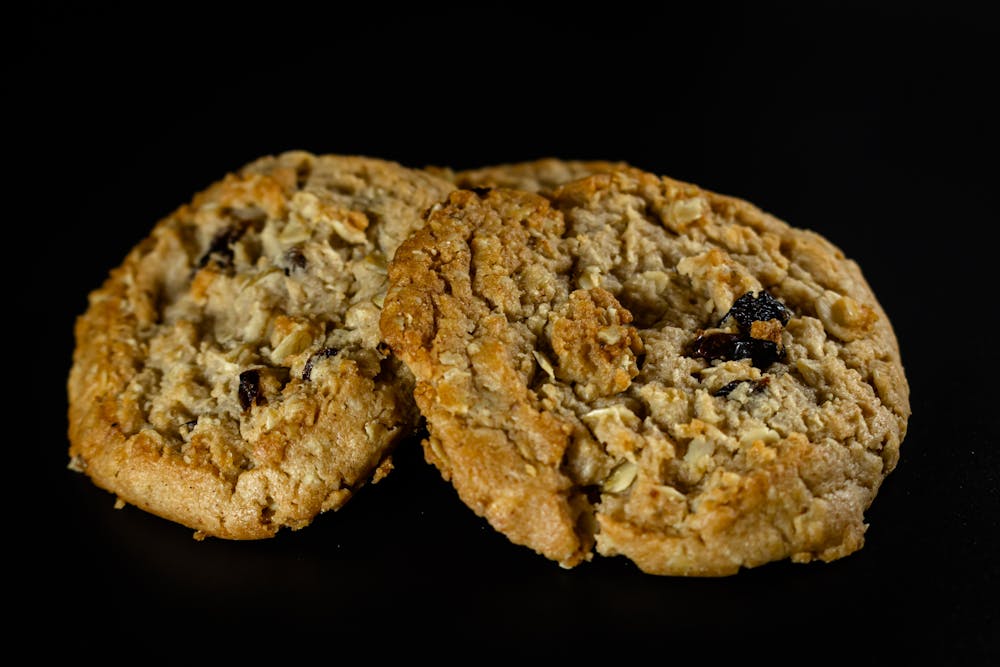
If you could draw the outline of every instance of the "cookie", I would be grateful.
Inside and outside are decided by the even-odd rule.
[[[506,536],[569,569],[598,555],[627,557],[644,572],[660,575],[724,576],[777,560],[832,561],[864,546],[865,512],[897,462],[909,415],[909,390],[893,327],[857,265],[828,240],[808,230],[793,227],[746,202],[668,178],[629,169],[574,181],[545,196],[509,189],[454,192],[400,248],[389,268],[390,285],[381,318],[383,337],[416,375],[416,401],[428,424],[425,454],[468,506]]]
[[[251,539],[270,537],[283,527],[301,529],[322,512],[340,508],[366,481],[379,479],[391,470],[391,451],[399,438],[412,432],[419,417],[412,399],[413,378],[380,342],[378,319],[386,284],[386,264],[398,245],[453,185],[426,173],[379,159],[291,152],[255,161],[206,189],[161,221],[89,297],[89,305],[75,324],[76,346],[68,379],[70,466],[123,501],[196,530],[196,537]]]
[[[503,187],[539,193],[548,193],[568,182],[596,174],[606,173],[630,167],[626,163],[594,160],[564,160],[548,157],[529,161],[500,164],[455,172],[447,168],[431,169],[434,173],[455,183],[458,187],[468,189],[491,187]]]

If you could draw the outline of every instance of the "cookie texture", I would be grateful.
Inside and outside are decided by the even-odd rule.
[[[270,537],[283,527],[302,528],[322,512],[341,507],[360,486],[389,472],[391,451],[398,438],[411,432],[419,416],[412,402],[413,376],[380,344],[379,313],[386,286],[386,264],[400,242],[419,224],[425,211],[454,187],[425,172],[373,158],[290,152],[260,159],[217,182],[159,222],[94,292],[75,326],[76,346],[68,380],[70,465],[125,502],[195,529],[197,536],[250,539]]]
[[[474,169],[455,171],[445,168],[430,169],[436,174],[453,182],[459,187],[466,189],[500,187],[539,193],[550,193],[556,188],[568,182],[593,175],[631,168],[627,163],[620,162],[593,160],[563,160],[551,157],[534,160],[493,165]]]
[[[893,327],[856,264],[821,235],[791,226],[746,202],[629,168],[573,181],[544,196],[517,190],[455,191],[400,248],[389,268],[390,287],[381,317],[383,337],[416,375],[415,398],[429,425],[424,453],[469,507],[512,540],[570,568],[599,555],[627,557],[645,572],[662,575],[722,576],[779,559],[831,561],[862,548],[866,526],[863,515],[898,459],[909,416],[909,391]]]

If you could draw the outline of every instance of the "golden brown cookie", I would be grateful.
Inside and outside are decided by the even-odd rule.
[[[424,454],[454,486],[463,502],[509,538],[569,568],[600,554],[623,555],[653,574],[720,576],[780,559],[830,561],[861,549],[866,528],[864,513],[897,460],[909,417],[909,391],[893,328],[858,266],[821,235],[790,226],[746,202],[632,169],[576,180],[545,196],[507,189],[454,192],[400,248],[389,269],[390,286],[380,321],[384,338],[417,376],[416,400],[429,425]]]
[[[458,187],[467,189],[501,187],[540,193],[549,193],[559,186],[574,180],[593,175],[629,168],[627,163],[595,160],[563,160],[550,157],[534,160],[500,164],[455,172],[448,168],[429,168],[432,172],[455,183]]]
[[[323,511],[339,508],[360,486],[389,472],[393,444],[413,429],[418,416],[412,402],[412,377],[380,342],[378,319],[386,284],[386,264],[398,245],[453,185],[424,172],[377,159],[291,152],[261,159],[224,178],[161,221],[90,296],[88,308],[75,324],[76,346],[68,382],[71,466],[125,502],[197,530],[196,534],[246,540],[271,536],[282,527],[302,528]]]

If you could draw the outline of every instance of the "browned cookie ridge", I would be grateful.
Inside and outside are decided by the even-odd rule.
[[[626,163],[597,160],[565,160],[549,157],[521,162],[505,163],[458,171],[449,169],[431,168],[432,172],[455,183],[458,187],[469,189],[501,187],[546,194],[569,182],[593,175],[630,168]]]
[[[422,215],[454,186],[423,171],[372,158],[291,152],[261,159],[219,181],[162,220],[90,296],[88,309],[76,322],[76,347],[68,382],[71,466],[125,502],[197,530],[196,534],[238,539],[267,538],[283,527],[302,528],[322,512],[340,507],[360,486],[389,472],[391,450],[399,438],[412,432],[418,416],[412,401],[413,378],[380,342],[378,318],[386,286],[386,265],[400,242],[423,221]]]
[[[545,196],[509,189],[454,192],[400,248],[389,269],[390,286],[380,320],[383,337],[416,375],[416,400],[429,425],[424,452],[466,504],[512,540],[570,568],[598,554],[626,556],[649,574],[718,576],[781,559],[830,561],[862,547],[866,510],[897,461],[909,414],[908,388],[893,328],[856,264],[820,235],[793,227],[743,201],[631,168],[574,181]]]

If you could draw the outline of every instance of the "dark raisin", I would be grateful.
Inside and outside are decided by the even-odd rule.
[[[493,189],[489,187],[470,187],[469,189],[474,193],[481,199],[485,199]]]
[[[784,359],[784,350],[777,344],[771,341],[752,338],[748,340],[742,340],[737,343],[735,359],[748,358],[752,360],[753,365],[762,370],[767,369],[771,364]]]
[[[711,394],[717,397],[723,397],[727,396],[741,384],[747,380],[736,380],[728,383]]]
[[[704,358],[710,361],[716,359],[733,359],[736,352],[736,344],[740,339],[740,335],[732,333],[714,333],[705,335],[699,335],[692,344],[690,350],[690,356]]]
[[[784,347],[776,343],[769,341],[757,341],[763,350],[763,354],[755,355],[754,360],[754,365],[761,370],[766,370],[771,364],[786,361],[786,353]]]
[[[226,268],[232,265],[234,254],[232,246],[244,233],[246,227],[238,226],[231,226],[216,235],[213,239],[208,249],[198,262],[198,267],[203,268],[214,258],[217,265],[221,268]]]
[[[785,358],[785,350],[776,343],[758,338],[737,340],[731,359],[750,359],[757,368],[764,370],[772,364]]]
[[[782,303],[773,297],[766,291],[761,290],[756,296],[750,292],[745,293],[738,298],[728,312],[720,321],[720,326],[727,318],[732,317],[737,323],[741,332],[747,334],[753,321],[768,321],[776,318],[784,327],[790,318],[791,313]]]
[[[307,265],[307,260],[299,246],[294,246],[285,253],[284,261],[286,265],[284,272],[287,277],[291,272],[296,269],[305,269]]]
[[[744,383],[751,383],[751,392],[758,393],[764,391],[770,382],[770,376],[765,376],[760,379],[755,381],[751,380],[736,380],[728,383],[713,393],[713,396],[719,397],[723,397],[727,396],[739,386]]]
[[[258,370],[247,370],[239,374],[239,388],[238,393],[240,404],[243,410],[247,410],[252,404],[258,404],[262,398],[259,384],[260,378]]]
[[[784,357],[784,351],[774,342],[760,339],[744,338],[738,334],[720,332],[698,336],[690,347],[690,356],[704,358],[710,361],[718,359],[725,360],[733,360],[750,358],[754,366],[764,369]]]
[[[328,358],[337,354],[339,349],[327,347],[320,350],[310,356],[305,365],[303,370],[302,377],[303,381],[309,381],[315,363],[323,359]]]

